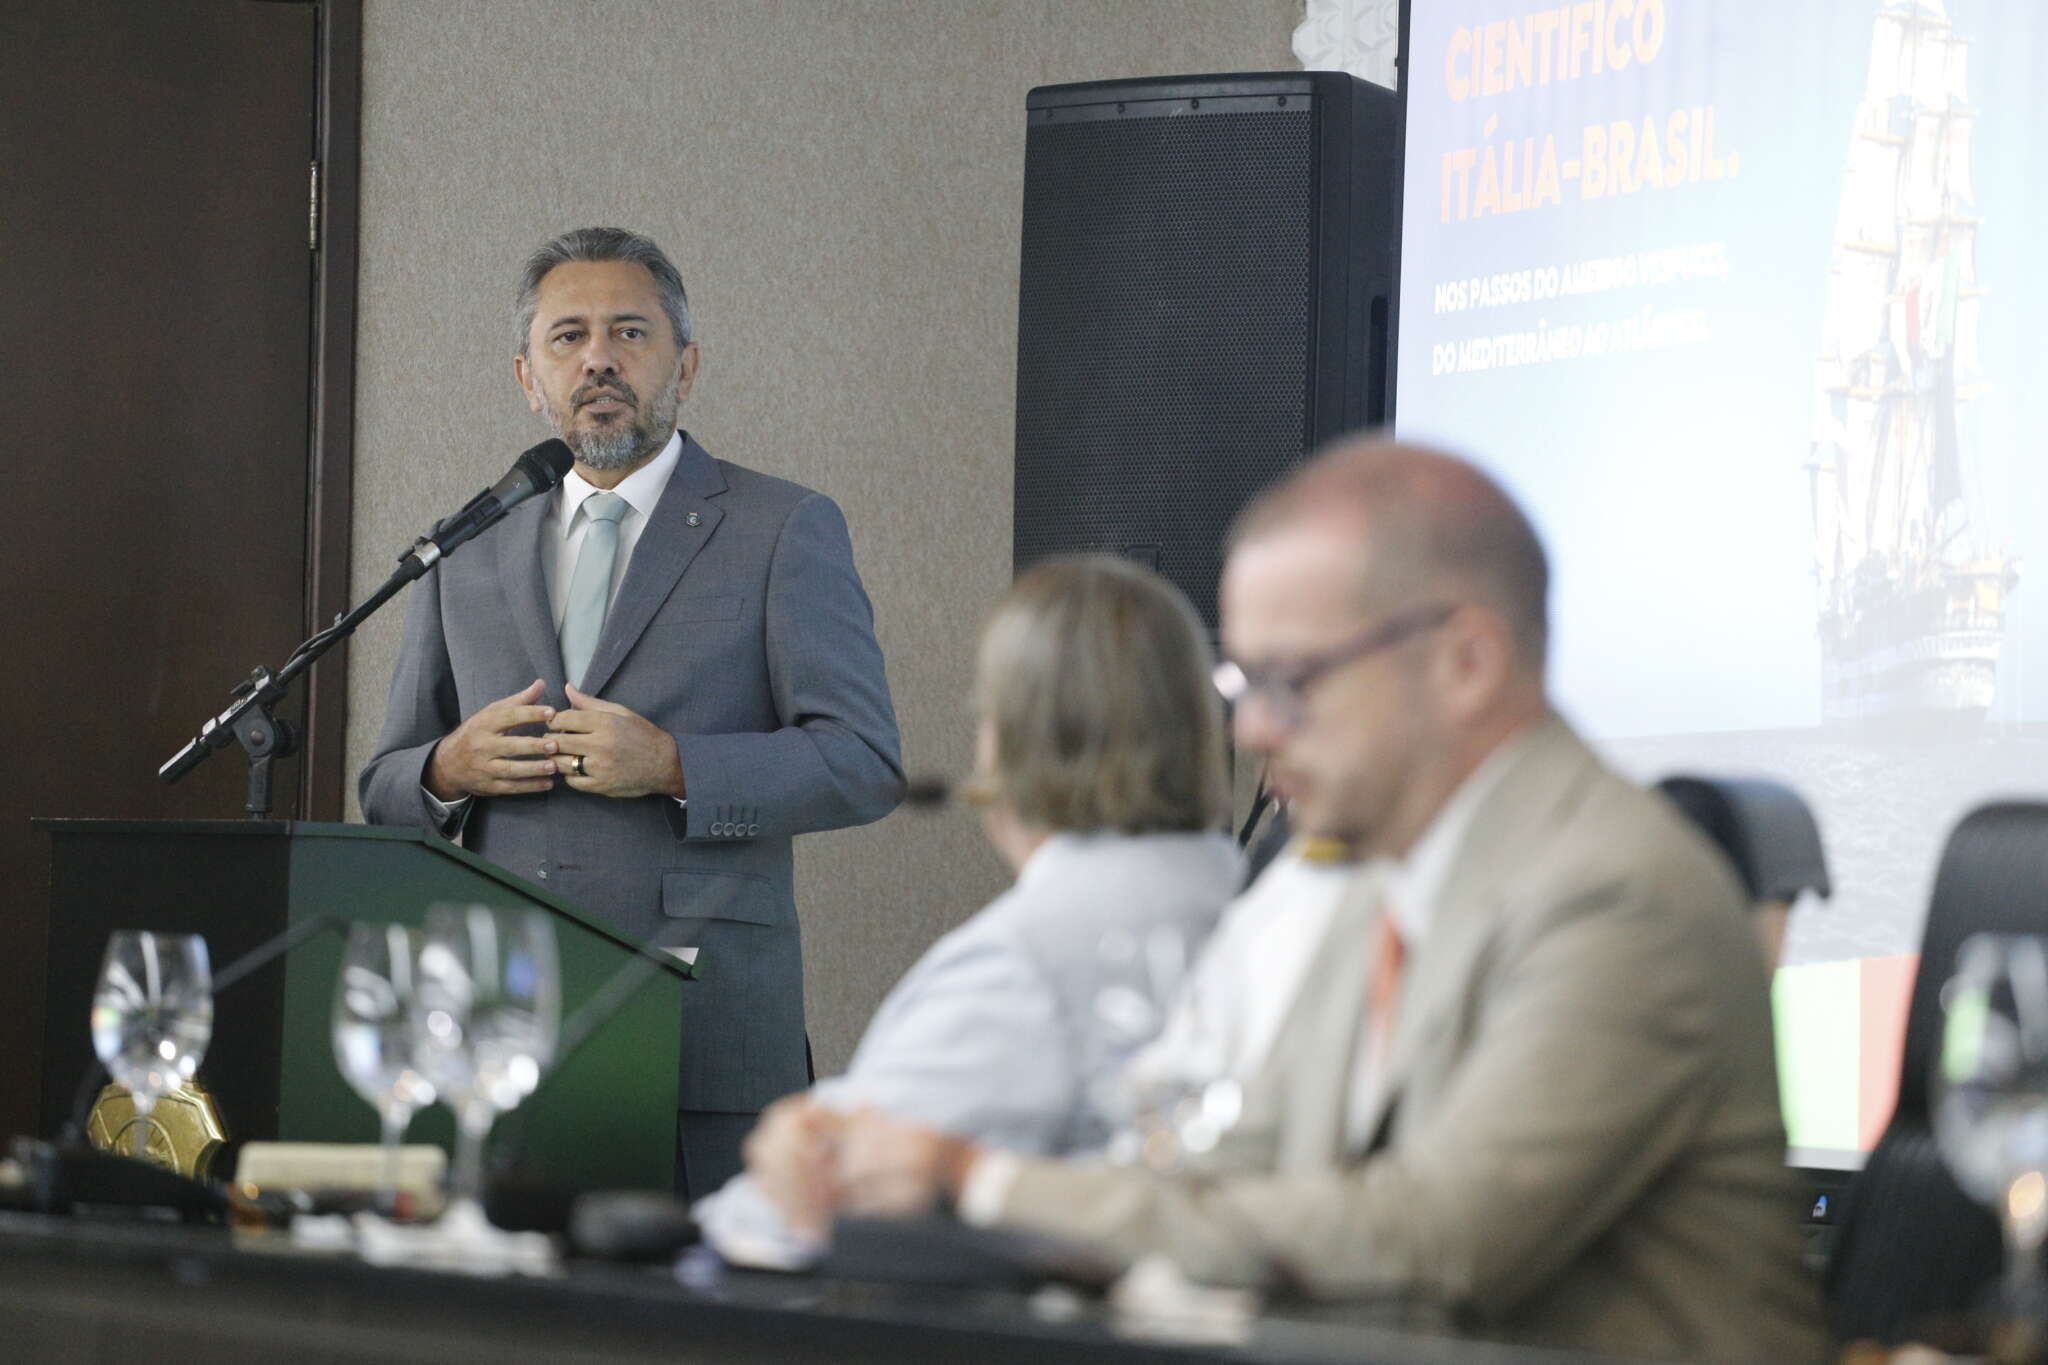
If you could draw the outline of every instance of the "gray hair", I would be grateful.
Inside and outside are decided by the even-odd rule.
[[[565,263],[623,261],[643,265],[653,277],[662,308],[670,323],[678,349],[690,343],[692,336],[689,302],[680,274],[662,249],[649,237],[619,228],[589,227],[570,230],[553,238],[530,255],[525,264],[515,304],[519,356],[527,355],[531,326],[535,316],[541,282],[552,269]]]
[[[1221,825],[1228,801],[1221,704],[1211,680],[1212,658],[1201,623],[1184,596],[1160,576],[1125,558],[1093,554],[1048,558],[1022,574],[992,613],[983,632],[977,668],[976,709],[995,737],[991,768],[977,773],[964,794],[974,802],[1001,802],[1025,822],[1054,831],[1197,831]]]

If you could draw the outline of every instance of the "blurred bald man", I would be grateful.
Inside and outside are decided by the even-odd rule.
[[[964,1219],[1090,1239],[1127,1260],[1163,1252],[1195,1279],[1327,1299],[1388,1298],[1429,1305],[1460,1327],[1530,1341],[1693,1360],[1817,1360],[1823,1353],[1817,1298],[1800,1265],[1797,1206],[1784,1158],[1765,970],[1730,870],[1668,806],[1608,769],[1552,710],[1545,686],[1547,564],[1532,527],[1498,485],[1465,461],[1419,447],[1356,441],[1328,452],[1248,508],[1236,529],[1221,588],[1228,663],[1219,672],[1241,745],[1262,755],[1299,831],[1343,840],[1368,861],[1350,894],[1324,913],[1294,971],[1245,985],[1242,1023],[1265,1038],[1236,1125],[1210,1150],[1179,1153],[1164,1167],[1022,1159],[870,1114],[846,1136],[833,1174],[842,1210],[913,1213],[950,1198]]]

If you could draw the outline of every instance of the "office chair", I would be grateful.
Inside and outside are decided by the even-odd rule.
[[[2048,803],[2005,802],[1982,806],[1965,817],[1947,839],[1937,874],[1909,1005],[1897,1104],[1886,1130],[1844,1202],[1840,1236],[1825,1279],[1831,1328],[1839,1342],[1870,1339],[1889,1344],[1915,1339],[1946,1347],[1968,1337],[1958,1326],[1998,1279],[2003,1259],[1998,1220],[1958,1188],[1937,1148],[1931,1122],[1930,1081],[1944,1023],[1940,990],[1953,971],[1960,943],[1974,932],[2048,933]]]
[[[1738,872],[1757,915],[1758,932],[1768,962],[1778,961],[1789,910],[1801,892],[1810,890],[1825,898],[1832,890],[1819,832],[1810,808],[1790,787],[1762,779],[1726,779],[1674,774],[1656,786],[1722,850]]]

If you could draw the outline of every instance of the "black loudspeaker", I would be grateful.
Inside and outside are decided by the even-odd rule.
[[[1222,536],[1242,503],[1333,435],[1390,420],[1401,157],[1399,96],[1343,73],[1298,73],[1128,80],[1041,87],[1029,93],[1021,267],[1015,469],[1014,567],[1069,550],[1107,550],[1143,560],[1183,589],[1214,631]]]

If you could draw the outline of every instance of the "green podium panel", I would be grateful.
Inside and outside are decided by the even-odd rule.
[[[174,930],[206,934],[216,970],[280,930],[317,917],[419,924],[437,901],[540,911],[555,925],[566,1016],[639,954],[638,946],[580,908],[422,829],[285,822],[37,821],[52,839],[48,1001],[44,1024],[43,1131],[61,1126],[92,1057],[86,1019],[106,935],[115,928]],[[694,969],[665,959],[642,988],[572,1056],[563,1060],[493,1137],[514,1148],[525,1173],[550,1185],[574,1188],[673,1188],[675,1181],[681,992]],[[375,1141],[375,1113],[341,1078],[331,1048],[331,1009],[343,943],[319,934],[217,999],[214,1038],[199,1078],[219,1103],[231,1140]],[[453,1127],[445,1109],[416,1118],[409,1139],[450,1143]]]

